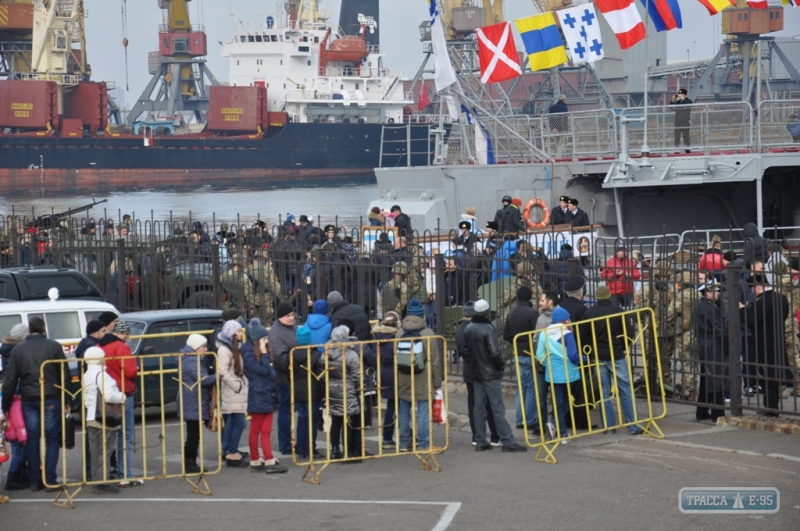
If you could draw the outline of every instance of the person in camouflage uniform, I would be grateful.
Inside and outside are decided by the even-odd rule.
[[[231,267],[221,275],[220,279],[227,293],[227,297],[222,309],[241,309],[249,319],[253,314],[255,307],[255,299],[254,295],[253,284],[246,270],[247,260],[245,256],[241,254],[236,254],[231,259]]]
[[[658,346],[663,380],[665,384],[671,385],[673,380],[671,370],[671,359],[676,351],[676,328],[683,323],[678,321],[681,315],[682,307],[679,302],[675,287],[671,281],[672,269],[670,260],[661,258],[657,260],[653,273],[654,277],[652,281],[644,283],[641,290],[634,295],[634,309],[651,308],[655,315]],[[648,320],[646,314],[643,319]]]
[[[800,266],[798,258],[793,258],[788,268],[783,264],[778,264],[775,269],[776,275],[775,290],[787,297],[790,309],[788,318],[785,323],[785,337],[786,349],[789,366],[795,382],[793,392],[794,396],[800,396],[800,390],[798,384],[800,380],[800,343],[797,326],[796,315],[800,302],[800,286],[794,280]],[[787,394],[784,398],[789,398]]]
[[[254,252],[254,260],[247,270],[255,285],[254,294],[255,312],[259,317],[264,325],[269,325],[274,319],[275,309],[277,302],[281,295],[281,285],[273,268],[266,249],[259,249]]]
[[[516,300],[516,294],[518,289],[524,286],[530,288],[533,294],[532,300],[538,300],[543,290],[535,278],[535,266],[531,261],[523,260],[517,264],[515,281],[505,288],[501,298],[501,305],[504,311],[503,313],[507,313],[514,304]]]
[[[402,315],[402,310],[406,308],[411,298],[409,295],[409,287],[406,281],[409,273],[407,263],[400,261],[393,264],[392,268],[393,278],[387,282],[381,291],[379,305],[383,316],[389,311],[396,311],[398,315]]]
[[[698,369],[694,354],[694,339],[691,318],[691,311],[698,299],[697,293],[689,271],[683,271],[678,280],[676,293],[677,303],[681,308],[678,322],[682,325],[677,329],[676,344],[678,348],[677,356],[681,364],[681,376],[683,393],[687,395],[690,402],[696,401],[696,377]]]

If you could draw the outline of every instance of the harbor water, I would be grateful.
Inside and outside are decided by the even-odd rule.
[[[303,214],[326,223],[335,222],[342,227],[356,227],[362,217],[366,219],[369,203],[377,198],[379,193],[373,178],[354,177],[297,182],[289,184],[272,184],[264,186],[221,186],[181,189],[123,190],[92,195],[82,191],[80,195],[49,195],[45,190],[31,189],[30,193],[0,196],[0,212],[29,217],[64,211],[104,199],[109,201],[90,209],[89,217],[120,219],[123,214],[130,214],[138,220],[175,221],[193,220],[235,223],[238,217],[243,223],[260,219],[273,224],[290,213],[298,217]]]

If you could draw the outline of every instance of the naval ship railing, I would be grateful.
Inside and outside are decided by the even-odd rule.
[[[761,102],[755,110],[747,102],[693,104],[689,106],[670,105],[649,107],[645,126],[643,108],[607,109],[535,116],[515,115],[503,118],[504,128],[492,120],[483,120],[497,163],[535,162],[539,159],[530,151],[530,144],[556,161],[572,160],[605,159],[616,157],[624,147],[623,138],[627,140],[627,155],[635,157],[641,155],[646,127],[649,151],[652,156],[696,154],[775,152],[797,149],[800,145],[800,100],[770,100]],[[465,163],[470,150],[474,151],[475,138],[473,125],[454,127],[449,139],[449,163]],[[689,113],[688,126],[684,126],[680,119],[683,112]]]
[[[800,100],[769,100],[760,102],[758,107],[757,120],[757,140],[760,150],[784,147],[800,142]]]

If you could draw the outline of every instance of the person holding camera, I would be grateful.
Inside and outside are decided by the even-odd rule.
[[[691,146],[690,133],[691,108],[687,106],[693,104],[692,100],[688,98],[687,90],[682,88],[671,98],[670,105],[681,105],[682,107],[675,109],[674,126],[674,142],[676,148],[680,147],[681,139],[683,139],[686,154],[690,152],[689,147]]]

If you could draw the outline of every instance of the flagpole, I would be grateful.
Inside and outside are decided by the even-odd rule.
[[[641,150],[641,157],[640,166],[650,166],[650,151],[648,143],[648,106],[649,92],[648,88],[649,80],[649,40],[648,36],[649,14],[649,4],[650,0],[646,0],[645,21],[645,58],[644,81],[644,125],[643,144]]]

